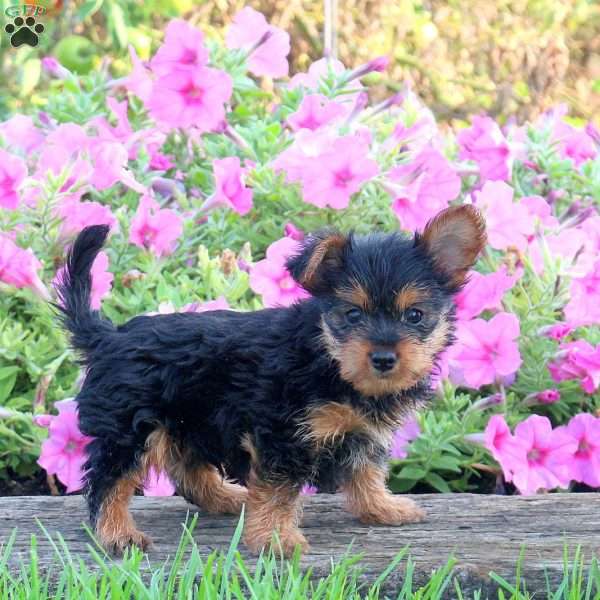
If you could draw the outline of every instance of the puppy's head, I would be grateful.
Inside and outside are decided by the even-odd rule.
[[[486,239],[483,218],[474,206],[465,205],[447,208],[429,222],[422,233],[408,238],[399,234],[345,235],[335,231],[323,231],[307,238],[300,254],[289,259],[287,266],[293,277],[319,301],[322,308],[322,336],[326,350],[339,365],[340,376],[364,395],[373,396],[398,392],[410,388],[430,373],[437,357],[451,343],[453,327],[453,296],[463,285],[467,273],[485,244]]]

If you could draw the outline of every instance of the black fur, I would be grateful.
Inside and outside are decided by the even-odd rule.
[[[81,430],[94,438],[87,450],[86,491],[93,523],[102,501],[119,478],[136,467],[148,435],[158,426],[164,426],[179,446],[186,449],[197,463],[209,463],[241,482],[247,481],[250,457],[240,444],[243,434],[250,434],[260,457],[258,476],[271,481],[284,481],[298,487],[307,482],[315,482],[325,490],[334,490],[352,470],[350,456],[363,451],[365,460],[385,461],[388,448],[349,434],[340,446],[319,455],[298,434],[299,423],[307,408],[326,402],[348,403],[360,409],[375,422],[385,422],[404,407],[408,410],[430,397],[428,372],[412,388],[376,397],[364,396],[340,376],[338,365],[322,344],[322,318],[341,342],[358,333],[375,344],[390,344],[404,336],[423,341],[434,329],[442,312],[452,317],[452,289],[444,275],[435,272],[432,261],[416,238],[390,235],[349,236],[343,248],[324,262],[317,295],[287,308],[273,308],[253,312],[217,311],[136,317],[118,328],[89,309],[91,264],[109,232],[105,226],[88,227],[79,235],[68,258],[65,278],[59,289],[63,324],[70,332],[73,346],[81,352],[86,371],[85,383],[77,397]],[[415,284],[428,289],[427,314],[419,325],[406,324],[393,306],[394,294],[406,284]],[[336,296],[335,290],[358,280],[371,295],[375,308],[357,325],[348,325],[343,316],[350,305]],[[291,273],[299,280],[322,234],[308,239],[302,252],[288,262]]]

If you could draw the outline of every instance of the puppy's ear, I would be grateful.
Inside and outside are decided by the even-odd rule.
[[[312,294],[317,294],[331,288],[331,278],[335,276],[335,272],[343,269],[343,252],[349,241],[348,237],[335,230],[329,229],[320,231],[310,235],[304,240],[301,251],[287,260],[286,266],[293,278],[308,291]]]
[[[472,205],[461,205],[447,208],[434,217],[426,226],[422,234],[415,236],[415,244],[424,248],[432,259],[436,270],[448,279],[452,286],[459,287],[463,284],[468,271],[473,265],[486,243],[485,222],[479,210]]]

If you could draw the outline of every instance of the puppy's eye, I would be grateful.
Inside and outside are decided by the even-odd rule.
[[[362,318],[362,314],[360,310],[356,308],[352,308],[345,312],[346,319],[350,324],[354,324],[358,323],[361,319]]]
[[[415,324],[419,323],[423,317],[423,313],[420,309],[412,308],[405,311],[405,318],[408,323]]]

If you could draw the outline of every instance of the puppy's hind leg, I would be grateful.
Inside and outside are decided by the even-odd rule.
[[[129,501],[141,483],[140,468],[135,459],[135,455],[132,451],[128,459],[120,456],[119,465],[114,462],[114,450],[108,450],[101,440],[93,440],[88,447],[88,461],[86,465],[86,497],[90,513],[90,518],[98,540],[108,551],[118,555],[122,554],[126,547],[135,545],[146,551],[151,545],[151,539],[138,530],[129,509]]]
[[[183,451],[174,441],[165,428],[161,427],[151,433],[146,442],[146,452],[142,459],[146,472],[149,466],[153,466],[158,470],[165,470],[177,486],[179,493],[189,502],[196,505],[212,514],[239,514],[247,498],[247,492],[245,488],[229,481],[219,473],[217,469],[189,451]]]
[[[231,482],[222,476],[214,466],[204,463],[196,466],[179,466],[174,470],[180,491],[186,500],[213,514],[239,514],[247,500],[247,490],[242,486]]]

